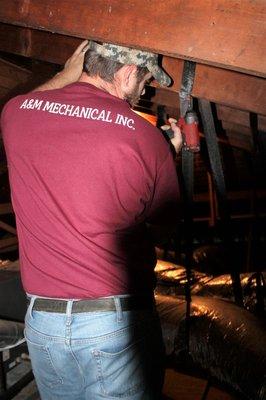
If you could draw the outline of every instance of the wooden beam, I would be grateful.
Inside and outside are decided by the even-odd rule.
[[[161,89],[160,90],[156,90],[156,91],[153,96],[151,96],[150,100],[154,103],[158,104],[159,105],[163,105],[174,108],[179,109],[180,105],[179,103],[179,99],[178,92],[176,91],[172,91]]]
[[[217,114],[218,118],[222,121],[226,121],[232,123],[245,126],[246,127],[250,127],[250,113],[246,111],[243,111],[224,106],[220,105],[217,105]],[[266,132],[266,117],[262,115],[258,115],[258,130]]]
[[[196,68],[195,79],[192,94],[194,97],[207,99],[213,102],[233,107],[241,110],[245,110],[260,114],[266,115],[266,98],[265,94],[266,90],[266,79],[260,78],[223,69],[200,64],[197,64]],[[174,85],[170,88],[179,92],[184,61],[168,57],[163,58],[163,65],[166,70],[174,80]]]
[[[80,39],[57,34],[53,34],[49,32],[41,31],[0,23],[0,50],[6,52],[41,60],[57,64],[64,64],[64,63],[81,41]],[[6,40],[7,36],[9,40]]]
[[[252,141],[252,137],[251,136],[243,135],[239,131],[227,130],[226,132],[227,136],[226,140],[227,140],[229,145],[236,148],[244,150],[248,152],[251,152],[253,149]]]
[[[6,231],[15,235],[17,235],[17,233],[16,228],[15,228],[8,224],[0,220],[0,229],[4,229]]]
[[[19,94],[25,93],[31,90],[36,87],[40,84],[46,81],[50,78],[55,74],[55,66],[52,64],[45,63],[37,61],[31,63],[31,71],[30,71],[15,64],[0,58],[0,112],[1,112],[3,105],[11,98]]]
[[[226,131],[239,132],[239,134],[248,138],[251,139],[252,134],[251,131],[250,127],[242,125],[237,124],[233,122],[223,121],[222,124],[223,129]]]
[[[14,64],[0,58],[0,87],[6,89],[12,89],[19,84],[24,82],[28,79],[31,74],[31,72]]]
[[[9,62],[5,60],[0,58],[0,71],[2,75],[13,79],[15,81],[16,80],[22,81],[28,78],[28,77],[31,73],[30,71],[15,64]]]
[[[28,90],[23,90],[25,84],[27,88],[27,84],[28,80],[31,76],[33,74],[29,71],[5,60],[0,58],[0,112],[1,112],[3,105],[12,97],[20,93],[20,89],[23,93]]]
[[[8,88],[4,88],[0,86],[0,105],[1,103],[1,101],[3,97],[7,96],[10,91],[10,89]],[[0,107],[1,110],[1,105]],[[0,78],[1,80],[1,76]]]
[[[1,204],[0,205],[0,215],[4,215],[6,214],[13,213],[13,211],[12,204],[10,203],[3,203]]]
[[[239,109],[266,115],[266,80],[262,78],[214,67],[207,65],[198,64],[196,68],[196,76],[192,96],[207,99],[216,103],[222,104]],[[24,28],[0,23],[0,50],[41,60],[57,64],[63,64],[72,53],[80,42],[80,39],[52,33]],[[163,66],[173,79],[174,83],[172,87],[168,89],[160,89],[151,100],[155,103],[161,104],[161,97],[163,96],[165,101],[169,96],[168,105],[172,108],[177,108],[175,96],[169,92],[179,92],[183,66],[183,60],[168,57],[163,57]],[[173,102],[172,107],[169,103]],[[8,36],[9,40],[5,40]]]
[[[0,239],[0,249],[5,249],[18,243],[18,241],[17,237],[8,237],[10,238]]]
[[[227,192],[227,196],[228,200],[233,201],[245,200],[246,199],[250,200],[252,193],[251,195],[251,190],[242,190],[232,191],[232,190]],[[209,196],[207,192],[203,193],[198,193],[194,194],[194,200],[197,202],[205,202],[209,200]],[[256,195],[258,199],[265,200],[266,198],[266,190],[264,189],[258,189],[260,190],[256,190]]]
[[[246,127],[250,127],[249,114],[249,112],[245,111],[243,111],[220,105],[216,106],[217,115],[218,119],[222,121],[226,121],[231,123],[235,123]]]
[[[56,0],[9,0],[7,5],[6,0],[0,0],[0,21],[7,23],[49,31],[82,38],[90,38],[144,49],[179,58],[192,59],[201,63],[219,66],[260,76],[266,76],[266,59],[260,56],[266,53],[266,10],[264,0],[236,0],[232,1],[224,0],[189,0],[185,2],[181,0],[169,0],[165,2],[159,2],[155,0],[89,0]]]

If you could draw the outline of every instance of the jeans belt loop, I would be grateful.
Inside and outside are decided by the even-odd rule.
[[[121,304],[121,300],[120,298],[115,296],[114,298],[115,308],[116,306],[117,318],[117,322],[121,322],[123,318],[123,312]]]
[[[69,326],[71,325],[72,319],[72,314],[71,316],[72,312],[73,304],[73,300],[69,300],[68,302],[67,300],[66,313],[67,319],[66,321],[66,325]]]
[[[33,309],[35,301],[37,297],[35,296],[31,296],[31,297],[27,299],[29,299],[29,303],[28,310],[29,314],[31,317],[31,318],[33,317],[32,314]]]

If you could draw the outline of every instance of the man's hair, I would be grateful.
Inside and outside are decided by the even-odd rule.
[[[86,53],[84,60],[83,71],[87,73],[90,76],[98,76],[104,80],[108,82],[113,82],[115,73],[125,65],[109,58],[106,58],[98,54],[94,51],[89,49]],[[140,82],[149,71],[146,67],[137,66],[137,81]]]

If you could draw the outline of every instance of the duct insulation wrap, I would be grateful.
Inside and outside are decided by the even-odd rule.
[[[191,272],[191,293],[195,295],[210,296],[226,299],[234,301],[234,298],[231,275],[227,274],[214,277],[205,273],[193,270]],[[185,294],[186,274],[185,267],[161,260],[158,260],[155,270],[157,278],[157,282],[156,293],[175,296]],[[244,304],[245,308],[251,311],[255,311],[257,302],[256,294],[257,284],[256,274],[253,272],[240,274],[241,285],[243,290]],[[266,276],[266,272],[261,272],[260,277],[262,292],[264,299],[266,298],[266,285],[265,287]]]
[[[24,333],[24,324],[22,323],[11,321],[4,320],[0,319],[0,351],[2,351],[15,347],[20,344],[24,342],[25,342]]]
[[[227,301],[208,297],[192,296],[190,320],[190,332],[189,337],[190,355],[195,365],[205,370],[214,378],[240,392],[249,400],[266,400],[266,383],[265,374],[266,370],[265,321],[259,319],[249,312]],[[183,296],[176,298],[156,294],[156,303],[162,325],[163,335],[167,354],[177,364],[184,348],[186,339],[185,326],[186,302]]]

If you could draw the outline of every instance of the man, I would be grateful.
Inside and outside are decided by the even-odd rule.
[[[153,76],[163,85],[170,84],[170,78],[158,66],[157,55],[124,47],[86,41],[82,43],[67,63],[64,70],[34,92],[14,98],[6,105],[2,115],[2,129],[8,163],[12,197],[17,223],[22,281],[30,300],[26,321],[26,336],[35,377],[41,397],[45,400],[72,400],[125,398],[129,400],[159,399],[163,381],[163,349],[160,327],[153,300],[155,253],[146,228],[145,222],[162,223],[175,220],[178,207],[178,185],[175,168],[169,146],[159,131],[132,111],[129,104],[133,105],[143,91],[145,82]],[[181,145],[180,130],[172,123],[175,136],[173,143],[178,151]],[[84,69],[81,73],[84,56]]]

